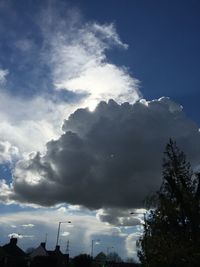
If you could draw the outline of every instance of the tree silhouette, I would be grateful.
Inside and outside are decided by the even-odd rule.
[[[167,267],[171,266],[176,267],[192,267],[199,266],[200,258],[200,179],[200,175],[192,172],[190,165],[186,160],[184,153],[180,151],[175,142],[170,140],[166,147],[164,154],[163,165],[163,181],[160,189],[156,196],[156,208],[150,210],[145,214],[144,231],[143,235],[139,240],[137,244],[138,248],[138,256],[143,266],[154,267]]]
[[[90,267],[92,264],[92,257],[89,255],[85,254],[81,254],[79,255],[75,257],[74,256],[73,262],[73,266],[76,267]]]
[[[110,252],[107,256],[107,260],[113,262],[118,262],[116,263],[121,262],[122,262],[122,260],[120,256],[119,256],[117,252]]]

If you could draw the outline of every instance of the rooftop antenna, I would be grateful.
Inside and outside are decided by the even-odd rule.
[[[45,243],[47,243],[48,232],[47,234],[46,232],[45,237]]]
[[[67,241],[66,254],[69,254],[69,240]]]

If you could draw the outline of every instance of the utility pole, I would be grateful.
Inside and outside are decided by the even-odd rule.
[[[59,242],[60,228],[61,224],[66,223],[71,223],[71,221],[62,221],[64,222],[59,222],[58,225],[57,237],[56,241],[56,245],[57,247]]]
[[[94,240],[92,240],[91,249],[91,256],[93,259],[93,252]]]
[[[69,245],[70,241],[69,240],[67,241],[66,254],[69,254]]]
[[[93,259],[93,254],[94,246],[94,242],[99,242],[101,240],[96,239],[98,240],[92,240],[91,249],[91,256]]]
[[[47,242],[48,232],[47,234],[46,232],[45,237],[45,245]]]

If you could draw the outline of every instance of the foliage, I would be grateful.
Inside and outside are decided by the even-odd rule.
[[[117,252],[110,252],[107,256],[107,260],[113,262],[122,262],[122,260],[120,256],[119,256]]]
[[[129,256],[126,260],[127,263],[136,263],[135,259],[130,257]]]
[[[200,258],[200,178],[200,174],[192,172],[190,165],[186,160],[184,153],[176,146],[176,143],[170,140],[166,147],[163,162],[163,181],[160,189],[156,197],[156,208],[152,209],[145,215],[144,230],[143,237],[141,237],[137,244],[138,248],[138,256],[143,266],[154,267],[192,267],[199,266]]]
[[[75,257],[74,256],[73,262],[73,266],[76,267],[90,267],[92,264],[92,257],[90,255],[86,254],[81,254],[79,255]]]

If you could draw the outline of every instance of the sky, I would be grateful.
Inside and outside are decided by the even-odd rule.
[[[70,225],[66,223],[61,224],[60,244],[62,251],[66,251],[67,241],[70,240],[70,256],[82,253],[90,253],[92,240],[101,240],[94,243],[94,255],[101,251],[114,250],[124,259],[137,257],[135,241],[141,236],[144,208],[144,199],[158,190],[162,180],[162,159],[165,145],[172,137],[185,152],[194,169],[198,168],[200,160],[200,143],[198,101],[199,97],[200,43],[200,2],[193,0],[144,1],[130,0],[123,1],[61,0],[0,0],[0,214],[1,245],[9,241],[9,236],[14,235],[19,236],[19,244],[22,248],[35,247],[41,242],[47,239],[47,248],[55,248],[57,228],[60,221],[72,221]],[[129,215],[134,211],[136,215]]]

